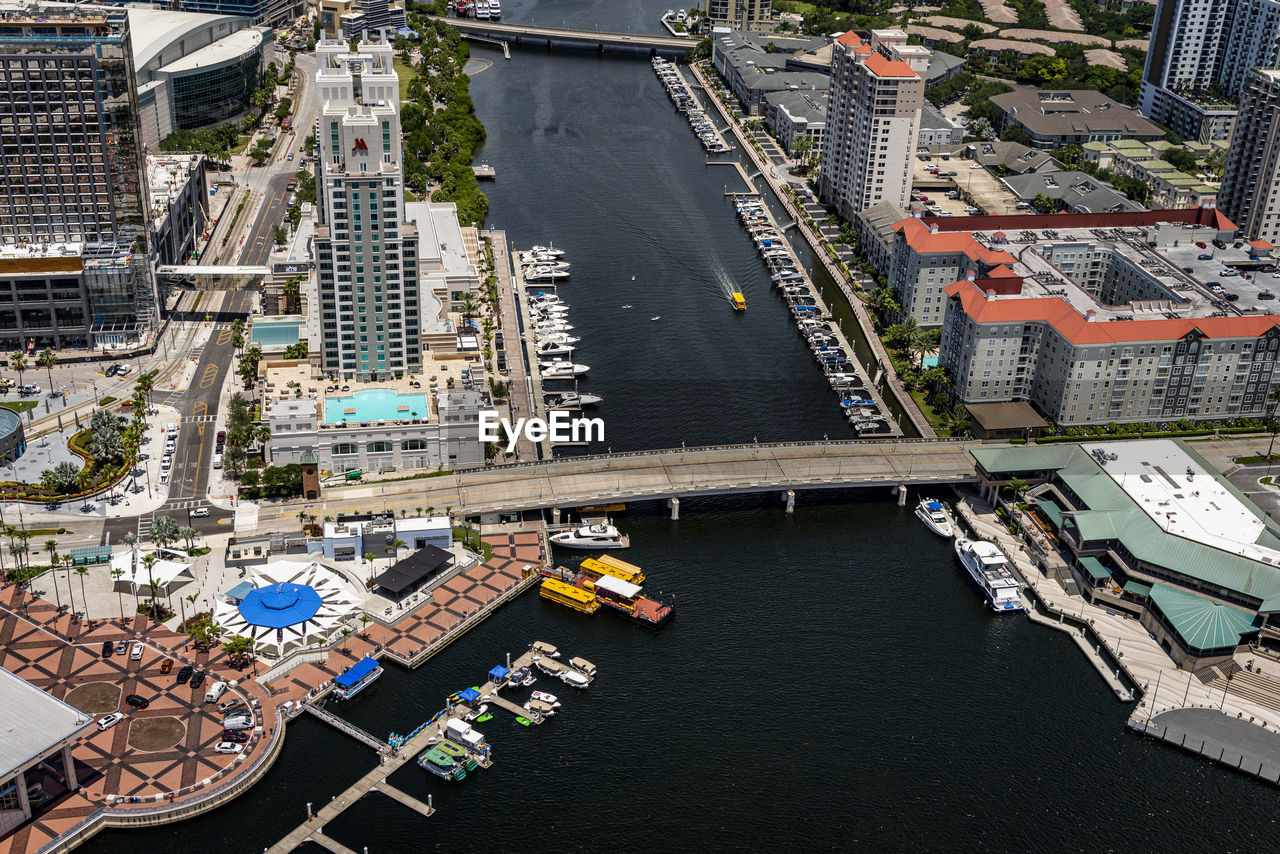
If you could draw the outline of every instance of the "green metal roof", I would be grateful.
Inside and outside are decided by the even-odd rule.
[[[1080,498],[1087,509],[1074,512],[1066,524],[1077,531],[1077,543],[1117,540],[1137,559],[1199,581],[1209,587],[1218,587],[1261,600],[1260,611],[1280,610],[1280,568],[1166,533],[1153,518],[1144,513],[1081,446],[1066,443],[1043,446],[1011,446],[974,449],[972,454],[985,471],[997,477],[1050,469]],[[1257,539],[1258,544],[1274,547],[1280,539],[1272,521],[1185,442],[1175,439],[1181,448],[1268,526]]]
[[[1123,590],[1134,595],[1140,596],[1145,598],[1150,596],[1152,589],[1152,585],[1140,582],[1135,580],[1132,580],[1125,583]]]
[[[1053,499],[1041,499],[1036,502],[1039,509],[1050,521],[1056,528],[1060,529],[1063,523],[1062,508]]]
[[[1232,607],[1155,582],[1149,597],[1189,649],[1200,651],[1222,649],[1237,646],[1243,637],[1256,632],[1255,617]]]
[[[1111,574],[1103,564],[1096,558],[1089,556],[1083,556],[1078,559],[1082,567],[1094,581],[1104,581],[1110,578]]]

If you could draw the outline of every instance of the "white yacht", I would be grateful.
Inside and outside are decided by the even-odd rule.
[[[586,373],[590,368],[585,365],[572,363],[567,361],[554,361],[552,362],[539,362],[539,369],[543,379],[562,379],[575,377]]]
[[[548,332],[544,334],[535,334],[535,341],[538,343],[552,343],[575,344],[581,340],[576,337],[568,335],[567,332],[559,331],[557,332]]]
[[[544,303],[531,306],[531,311],[539,314],[548,315],[567,315],[569,311],[569,306],[559,303]]]
[[[600,395],[576,392],[566,392],[557,396],[549,396],[545,398],[546,407],[553,408],[575,409],[598,405],[604,401]]]
[[[474,7],[474,15],[477,20],[488,20],[490,17],[490,6],[488,0],[477,0]]]
[[[942,503],[932,499],[922,498],[915,512],[928,529],[940,536],[947,538],[955,537],[954,529]]]
[[[544,342],[537,346],[536,352],[539,357],[550,356],[569,355],[575,350],[574,346],[567,344],[556,342]]]
[[[993,610],[1002,613],[1010,613],[1023,610],[1019,584],[1007,560],[1001,551],[990,542],[959,537],[954,542],[955,551],[972,578],[977,583]]]
[[[552,544],[564,547],[594,550],[620,549],[629,547],[629,538],[608,522],[596,524],[587,525],[568,531],[553,534],[549,539]]]
[[[568,685],[576,688],[583,689],[587,688],[590,683],[590,678],[576,670],[564,670],[559,675],[560,679]]]
[[[549,318],[544,320],[540,320],[535,323],[535,333],[540,335],[546,333],[567,332],[571,331],[575,328],[562,319]]]
[[[556,269],[546,266],[531,266],[525,268],[523,272],[525,282],[539,282],[554,281],[570,277],[569,271]]]
[[[565,254],[563,250],[555,249],[553,245],[545,246],[535,245],[532,246],[530,251],[534,253],[538,253],[558,257],[562,256]]]
[[[499,0],[489,0],[489,16],[491,20],[500,20],[502,13],[501,5]]]

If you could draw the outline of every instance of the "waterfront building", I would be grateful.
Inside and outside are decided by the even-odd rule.
[[[389,515],[356,515],[340,516],[334,521],[325,522],[323,528],[323,554],[328,559],[336,561],[361,560],[368,552],[384,557],[386,545],[397,540],[402,541],[409,550],[417,550],[429,547],[446,550],[453,546],[451,519],[447,516],[396,519]]]
[[[777,36],[738,31],[716,34],[712,48],[712,64],[740,103],[744,112],[750,115],[765,114],[764,98],[771,93],[784,93],[795,89],[825,94],[831,82],[827,68],[817,69],[802,61],[797,64],[796,59],[807,51],[826,45],[826,39]]]
[[[5,180],[0,185],[0,346],[10,349],[93,347],[136,343],[157,320],[145,168],[129,15],[123,8],[0,2],[0,68],[7,82],[0,94],[0,143],[3,147]]]
[[[1012,126],[1025,132],[1033,146],[1047,148],[1126,138],[1144,140],[1162,139],[1165,131],[1146,119],[1133,108],[1120,103],[1102,93],[1091,90],[1041,90],[1022,89],[993,96],[990,101],[999,109],[996,132],[1002,133]]]
[[[964,127],[956,125],[931,103],[926,100],[922,105],[920,126],[918,136],[918,146],[940,145],[945,146],[957,145],[962,142],[965,134]]]
[[[1275,210],[1280,197],[1280,68],[1258,68],[1251,71],[1240,105],[1240,113],[1230,145],[1219,202],[1225,213],[1236,221],[1246,237],[1280,243],[1280,215]]]
[[[53,765],[61,769],[66,791],[75,791],[78,787],[77,771],[71,753],[71,743],[94,730],[93,718],[40,689],[6,669],[0,669],[0,729],[5,735],[0,741],[0,836],[4,836],[31,818],[35,809],[54,794],[44,791],[40,782]]]
[[[248,579],[234,590],[220,596],[214,608],[214,621],[224,637],[241,636],[252,640],[254,655],[269,661],[276,661],[298,650],[314,645],[323,645],[341,634],[347,621],[361,611],[358,602],[364,598],[364,592],[342,574],[315,561],[283,560],[252,566]],[[375,554],[386,556],[380,547]]]
[[[343,5],[347,8],[338,15],[338,28],[340,37],[348,40],[369,34],[377,35],[390,39],[394,39],[396,29],[406,26],[406,14],[403,6],[384,0],[354,0]],[[336,10],[331,6],[331,13]]]
[[[255,25],[249,17],[170,11],[140,6],[127,8],[133,39],[133,61],[136,75],[144,145],[155,152],[161,141],[175,131],[208,127],[241,118],[252,110],[251,96],[261,82],[273,37],[271,28]]]
[[[1234,102],[1244,89],[1251,68],[1280,66],[1280,3],[1275,0],[1159,0],[1138,102],[1143,114],[1173,129],[1181,137],[1207,143],[1229,139],[1236,112]]]
[[[1041,560],[1046,564],[1065,564],[1064,586],[1078,589],[1095,604],[1135,615],[1179,666],[1191,671],[1224,661],[1254,639],[1273,646],[1280,637],[1280,527],[1195,452],[1191,446],[1177,439],[975,449],[973,453],[984,496],[995,500],[999,491],[1016,477],[1030,485],[1024,497],[1033,509],[1033,522],[1059,541]]]
[[[151,216],[152,238],[158,265],[178,265],[186,263],[195,254],[197,238],[203,233],[207,219],[207,202],[208,194],[203,154],[147,156],[147,169]]]
[[[1146,210],[1143,206],[1133,201],[1107,183],[1084,172],[1070,171],[1035,172],[1001,178],[1002,183],[1021,200],[1029,203],[1042,196],[1054,200],[1058,209],[1073,213],[1105,213],[1136,212]]]
[[[707,7],[707,15],[712,27],[728,27],[740,31],[759,30],[772,20],[772,0],[709,0]]]
[[[907,219],[897,223],[889,277],[903,311],[933,327],[942,322],[939,362],[949,373],[956,402],[1027,401],[1061,427],[1133,422],[1221,421],[1240,416],[1263,417],[1280,377],[1273,369],[1280,346],[1280,317],[1269,313],[1269,295],[1259,285],[1235,285],[1236,304],[1201,283],[1227,265],[1259,268],[1267,263],[1254,247],[1232,248],[1236,227],[1217,210],[1201,208],[1133,213]],[[1200,261],[1201,245],[1216,240],[1228,246],[1213,258]]]
[[[908,216],[904,208],[891,202],[880,202],[858,212],[856,222],[860,248],[865,258],[877,271],[889,271],[896,234],[894,227]]]
[[[825,89],[819,91],[780,91],[767,93],[763,99],[766,126],[789,154],[793,154],[796,141],[803,136],[813,141],[812,153],[820,152],[823,132],[825,128],[827,105],[827,93]]]
[[[272,465],[301,464],[305,455],[314,454],[321,470],[333,472],[471,468],[484,465],[484,448],[480,441],[479,417],[485,402],[476,388],[483,388],[482,368],[476,363],[453,358],[440,365],[451,371],[447,378],[430,362],[433,377],[440,377],[445,388],[437,388],[434,379],[427,381],[427,389],[414,388],[409,380],[351,386],[343,391],[313,379],[310,365],[287,362],[263,364],[262,412],[272,434],[267,448]]]
[[[319,178],[318,183],[319,217],[314,244],[317,257],[319,307],[321,315],[321,368],[326,374],[347,379],[374,380],[420,372],[423,363],[417,227],[405,218],[398,82],[390,43],[366,39],[353,54],[345,42],[324,41],[317,46],[317,70]]]
[[[281,28],[305,14],[307,4],[302,0],[175,0],[171,8],[177,11],[203,13],[222,16],[231,16],[249,19],[253,25],[274,28]]]
[[[827,124],[819,170],[818,194],[823,202],[833,206],[843,218],[852,222],[859,211],[884,200],[906,208],[910,194],[913,158],[917,145],[926,73],[931,52],[920,46],[907,44],[907,35],[900,30],[876,30],[868,43],[851,30],[837,38],[833,51],[832,74]]]

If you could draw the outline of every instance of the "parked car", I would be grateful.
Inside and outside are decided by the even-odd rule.
[[[1231,268],[1227,268],[1220,271],[1219,275],[1223,277],[1234,277],[1240,275],[1239,271]]]
[[[1223,240],[1219,239],[1214,239],[1212,242],[1213,245],[1219,249],[1224,249],[1228,246]]]
[[[114,643],[110,641],[104,641],[102,645],[101,656],[103,658],[108,658],[112,656],[114,652]]]
[[[172,466],[172,457],[170,454],[166,454],[162,459],[161,464],[162,469],[168,471]]]
[[[146,709],[150,704],[149,700],[137,694],[130,694],[125,698],[125,702],[129,705],[137,709]]]
[[[221,454],[215,454],[213,458],[212,467],[215,469],[221,469],[223,461]]]
[[[228,687],[226,681],[214,681],[210,686],[206,693],[205,698],[205,703],[213,703],[218,701],[225,693]]]
[[[128,642],[124,640],[121,640],[116,643],[115,652],[122,655],[128,652]]]
[[[97,727],[99,731],[104,731],[112,727],[124,719],[124,714],[120,712],[115,712],[105,716],[97,721]]]
[[[173,659],[165,659],[161,665],[161,670],[162,674],[167,674],[171,672],[173,665]]]
[[[169,483],[170,479],[170,472],[163,472],[160,477],[159,481],[160,485],[165,485]]]
[[[224,742],[246,743],[250,737],[248,733],[242,730],[224,730],[221,737]]]
[[[216,435],[216,441],[219,443],[224,443],[227,435],[225,430],[219,430]]]
[[[1213,256],[1210,254],[1201,254],[1197,256],[1197,260],[1202,260],[1200,261],[1208,260],[1212,260]]]
[[[1229,293],[1225,295],[1225,300],[1232,302],[1238,301],[1239,295],[1235,293]]]
[[[190,665],[184,665],[178,672],[175,680],[177,684],[185,684],[193,675],[194,671],[194,667]]]
[[[189,683],[191,687],[197,689],[204,683],[206,676],[205,671],[196,671],[192,676]]]
[[[226,713],[246,705],[240,697],[232,697],[220,703],[218,707],[220,711]]]
[[[126,376],[133,371],[133,366],[126,363],[121,363],[117,365],[117,375],[122,376]]]
[[[106,368],[104,372],[104,376],[109,378],[115,376],[118,370],[119,365],[113,364]]]
[[[176,449],[176,442],[172,439],[167,439],[165,446],[165,450],[164,448],[166,454],[172,454]]]
[[[221,754],[240,754],[243,750],[243,746],[240,744],[225,741],[218,743],[215,747],[215,752]]]
[[[140,642],[134,642],[130,656],[130,660],[137,661],[142,659],[144,651],[144,644]]]
[[[1258,294],[1258,299],[1263,300],[1272,300],[1276,299],[1276,295],[1272,292],[1268,290],[1264,290]]]
[[[19,393],[23,395],[38,395],[42,393],[42,389],[40,386],[33,384],[24,384],[19,389]]]
[[[224,730],[242,731],[252,729],[254,725],[252,718],[244,717],[233,717],[223,720],[223,726]]]
[[[1195,244],[1196,247],[1202,249],[1207,249],[1207,244],[1202,241],[1197,241]]]

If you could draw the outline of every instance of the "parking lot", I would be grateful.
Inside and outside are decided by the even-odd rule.
[[[1015,206],[1021,200],[985,168],[973,168],[974,162],[953,157],[948,160],[934,159],[925,162],[918,157],[914,160],[913,185],[942,211],[954,216],[970,215],[965,209],[971,206],[983,214],[996,215],[1031,213],[1029,209],[1019,209]],[[936,176],[927,170],[936,166],[940,172],[956,172],[956,176]],[[948,199],[946,190],[954,190],[960,196],[956,199]]]
[[[1250,259],[1248,244],[1239,240],[1223,249],[1215,246],[1207,239],[1172,247],[1162,247],[1159,251],[1180,267],[1184,274],[1207,293],[1217,298],[1220,309],[1248,313],[1272,313],[1280,310],[1280,272],[1276,272],[1274,259]],[[1213,287],[1214,283],[1221,286],[1220,293]]]

